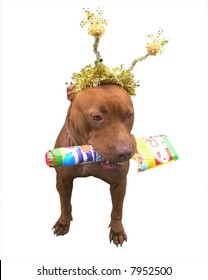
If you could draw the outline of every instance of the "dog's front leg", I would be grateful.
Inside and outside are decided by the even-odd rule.
[[[113,241],[116,246],[121,245],[121,247],[125,239],[126,242],[127,240],[127,236],[124,230],[124,228],[122,224],[122,217],[123,203],[126,191],[126,183],[127,183],[126,179],[119,184],[111,185],[110,188],[112,203],[113,208],[112,208],[110,228],[110,234],[109,239],[110,237],[110,242]]]
[[[72,215],[71,214],[72,210],[71,201],[71,197],[73,186],[73,180],[64,180],[57,175],[57,184],[56,186],[60,196],[61,209],[61,213],[60,217],[53,227],[54,233],[57,236],[64,235],[67,233],[68,233],[70,227],[70,223],[72,219]]]

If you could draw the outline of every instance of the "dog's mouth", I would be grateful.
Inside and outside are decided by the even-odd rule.
[[[110,170],[111,169],[117,169],[122,167],[124,163],[130,159],[130,154],[118,156],[113,157],[112,155],[108,156],[104,153],[98,149],[96,148],[95,148],[98,153],[99,157],[99,160],[97,161],[99,164],[101,166],[106,169]],[[106,158],[108,158],[109,157],[108,161]],[[91,144],[93,147],[95,146]]]
[[[106,169],[116,169],[120,167],[124,164],[124,162],[120,162],[116,163],[110,162],[106,160],[105,160],[100,163],[102,167],[104,167]]]

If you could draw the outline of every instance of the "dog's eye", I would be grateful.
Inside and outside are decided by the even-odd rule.
[[[134,117],[134,113],[130,114],[127,116],[127,119],[130,119]]]
[[[99,115],[92,115],[91,118],[95,121],[101,121],[102,119],[103,118]]]

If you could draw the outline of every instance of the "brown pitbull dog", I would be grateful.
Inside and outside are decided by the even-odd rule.
[[[57,236],[66,234],[69,230],[72,217],[71,197],[73,185],[73,180],[77,177],[82,177],[93,176],[105,181],[110,185],[110,191],[112,199],[112,209],[110,226],[110,241],[113,241],[117,246],[123,244],[124,240],[127,241],[127,237],[122,222],[122,215],[123,203],[126,190],[127,176],[129,168],[129,160],[134,154],[136,147],[136,142],[134,136],[130,134],[133,126],[134,118],[134,111],[131,99],[128,93],[121,86],[113,85],[103,85],[96,87],[89,87],[73,95],[71,85],[67,89],[67,94],[68,98],[71,102],[64,125],[60,132],[54,147],[59,147],[79,145],[90,144],[101,154],[105,161],[97,163],[85,164],[66,167],[56,167],[57,177],[57,189],[60,195],[61,209],[61,213],[60,217],[53,227],[54,233]]]

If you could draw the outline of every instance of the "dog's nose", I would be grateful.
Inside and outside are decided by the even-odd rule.
[[[117,153],[118,161],[125,161],[130,159],[132,154],[132,149],[130,145],[118,145],[116,151],[117,149]]]

